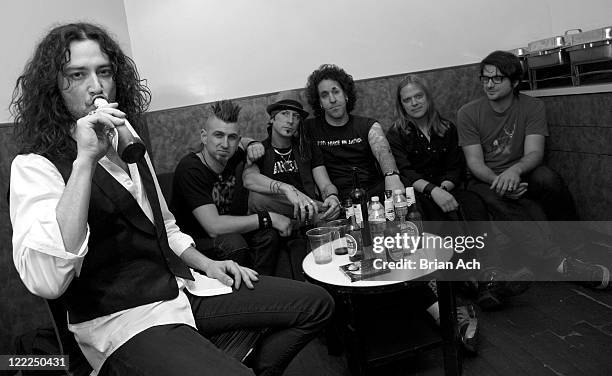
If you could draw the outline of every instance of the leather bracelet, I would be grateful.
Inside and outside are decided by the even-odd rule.
[[[257,211],[258,218],[259,224],[259,229],[268,229],[272,227],[272,221],[268,212],[263,210],[261,211]]]
[[[338,200],[339,203],[340,201],[339,197],[337,193],[331,193],[329,194],[325,197],[325,200],[330,197],[333,196],[335,196]]]
[[[393,171],[388,172],[383,175],[386,177],[387,177],[395,175],[399,175],[399,172],[397,170],[393,170]]]
[[[250,144],[256,143],[260,143],[262,142],[257,140],[253,140],[248,143],[247,144],[245,148],[245,151],[249,149],[247,148],[252,145]]]
[[[431,197],[431,193],[437,186],[432,183],[428,183],[423,190],[423,194],[429,197]]]

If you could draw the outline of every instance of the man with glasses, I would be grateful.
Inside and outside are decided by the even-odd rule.
[[[473,101],[460,108],[457,116],[459,144],[463,149],[468,167],[473,174],[467,186],[482,197],[498,227],[517,245],[512,252],[522,250],[533,260],[529,262],[547,271],[557,271],[567,278],[579,281],[586,281],[594,288],[606,288],[609,281],[609,271],[605,266],[589,264],[569,257],[552,241],[550,228],[546,220],[577,221],[577,213],[570,193],[559,175],[543,164],[545,138],[548,132],[543,101],[518,93],[518,84],[523,73],[519,59],[509,52],[495,51],[487,56],[480,64],[480,78],[486,96]]]

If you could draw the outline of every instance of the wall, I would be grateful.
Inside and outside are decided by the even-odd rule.
[[[600,221],[589,224],[594,229],[612,236],[612,143],[612,93],[600,93],[596,94],[560,96],[542,98],[546,106],[548,123],[550,128],[548,159],[548,164],[562,175],[574,197],[579,215],[583,220]]]
[[[612,18],[612,3],[608,0],[463,0],[404,1],[398,0],[292,0],[274,1],[230,0],[184,0],[178,1],[150,0],[125,0],[126,10],[134,54],[143,77],[148,79],[153,92],[152,111],[209,102],[220,99],[249,96],[304,86],[308,74],[322,63],[335,63],[343,67],[357,79],[369,78],[474,63],[494,49],[509,49],[526,46],[528,42],[561,34],[566,30],[580,27],[586,30],[609,25]]]

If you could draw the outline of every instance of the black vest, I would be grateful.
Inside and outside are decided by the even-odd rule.
[[[88,218],[90,233],[88,244],[88,252],[84,259],[80,275],[75,277],[62,297],[68,310],[70,323],[78,323],[127,309],[163,300],[170,300],[178,297],[178,288],[175,276],[194,279],[188,268],[182,261],[169,247],[158,196],[154,184],[153,177],[144,159],[136,163],[153,213],[155,224],[151,223],[132,195],[101,166],[97,165],[93,176]],[[56,167],[67,182],[72,170],[72,160],[48,158]]]

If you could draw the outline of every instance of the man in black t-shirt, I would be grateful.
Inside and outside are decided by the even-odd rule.
[[[382,199],[384,190],[404,189],[395,161],[382,128],[376,120],[350,114],[356,102],[356,95],[353,78],[342,69],[334,65],[328,64],[321,66],[309,76],[306,91],[309,102],[318,117],[304,121],[305,137],[302,137],[303,142],[312,146],[312,155],[321,154],[331,180],[339,190],[341,197],[347,197],[353,185],[351,167],[358,167],[361,186],[367,191],[369,196],[378,195]]]
[[[207,120],[201,135],[203,147],[200,152],[187,155],[179,163],[174,174],[172,207],[179,227],[195,239],[197,249],[209,257],[216,259],[231,259],[242,265],[250,265],[261,274],[273,274],[276,265],[278,246],[277,229],[282,236],[288,236],[291,230],[289,218],[276,213],[261,211],[253,215],[233,215],[232,206],[235,200],[235,194],[240,188],[237,184],[237,176],[240,164],[244,161],[246,152],[239,146],[241,138],[238,133],[237,118],[241,108],[230,101],[221,101],[212,106],[212,114]]]
[[[254,211],[264,209],[276,211],[302,222],[308,219],[313,223],[313,215],[321,212],[317,219],[324,220],[333,220],[339,215],[340,203],[337,189],[331,182],[321,158],[307,159],[300,150],[298,129],[302,119],[308,117],[308,112],[304,110],[298,96],[291,92],[284,92],[279,94],[276,101],[267,107],[267,111],[270,116],[268,131],[269,137],[262,142],[265,149],[264,156],[245,168],[243,178],[245,187],[251,191],[249,197],[249,210]]]

